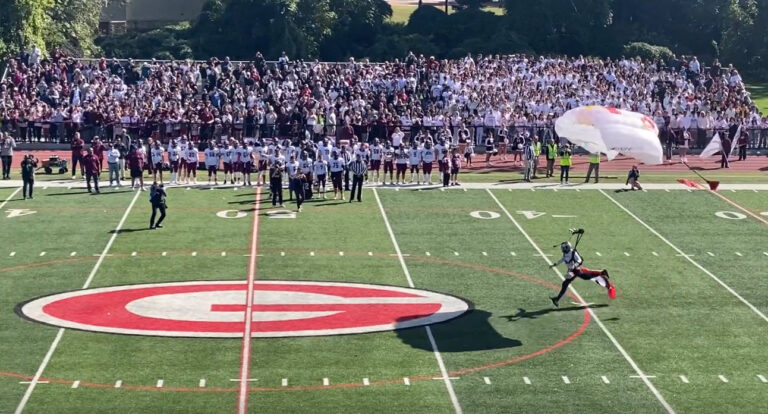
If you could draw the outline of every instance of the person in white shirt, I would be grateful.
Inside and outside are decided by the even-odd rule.
[[[154,181],[158,181],[158,173],[159,175],[159,183],[163,184],[163,170],[164,154],[165,150],[160,144],[159,140],[154,142],[154,144],[150,150],[150,154],[152,166],[152,170],[154,178]]]
[[[233,161],[234,167],[234,184],[238,184],[242,183],[244,167],[245,160],[246,154],[246,150],[239,141],[235,141],[234,157]]]
[[[210,142],[208,148],[204,150],[206,168],[208,172],[208,183],[210,186],[212,178],[214,179],[214,185],[218,185],[218,176],[217,172],[219,164],[219,151],[216,147],[215,142]]]
[[[245,142],[244,147],[243,174],[243,181],[244,185],[248,186],[252,186],[251,175],[253,171],[254,159],[254,154],[256,153],[256,149],[251,145],[247,142]]]
[[[380,144],[378,138],[374,140],[374,144],[370,148],[370,170],[372,178],[374,183],[377,183],[379,178],[379,174],[381,167],[381,163],[383,152],[383,148]]]
[[[224,144],[227,145],[223,148],[219,149],[219,157],[222,163],[224,172],[224,183],[230,181],[234,185],[234,169],[233,162],[235,155],[235,151],[234,147],[230,144]]]
[[[257,185],[266,185],[266,178],[268,171],[268,165],[267,148],[261,142],[257,142],[254,152],[257,157],[258,172],[257,181]]]
[[[339,153],[334,151],[331,155],[331,159],[328,165],[331,175],[331,179],[334,191],[334,200],[336,200],[340,192],[341,195],[341,200],[344,201],[345,199],[344,193],[342,185],[342,176],[345,166],[343,158],[339,157]]]
[[[419,167],[421,160],[421,149],[419,146],[418,142],[414,139],[411,144],[411,147],[408,152],[409,157],[410,171],[410,183],[414,183],[414,176],[416,177],[417,185],[421,183],[419,174],[420,167]]]
[[[432,185],[431,178],[432,164],[436,159],[436,150],[432,146],[432,142],[429,140],[427,140],[424,145],[421,151],[421,159],[423,171],[423,182],[428,185]]]
[[[109,184],[111,188],[115,182],[117,187],[120,187],[120,176],[119,178],[120,170],[120,151],[116,148],[114,144],[109,144],[109,147],[106,153],[107,157],[108,166],[109,174]]]
[[[389,173],[390,184],[394,186],[394,182],[393,175],[394,167],[395,149],[391,145],[388,140],[385,144],[383,151],[384,169],[382,180],[382,185],[386,185],[386,181],[387,173]]]
[[[190,184],[190,177],[192,184],[197,184],[196,177],[196,173],[198,165],[198,158],[199,152],[192,142],[189,142],[187,148],[184,152],[187,167],[185,176],[185,180],[186,184]]]
[[[300,163],[296,159],[294,155],[291,155],[289,160],[285,166],[285,170],[289,177],[289,183],[292,183],[295,178],[298,171],[300,171]],[[289,188],[289,201],[293,200],[294,189],[291,185]]]
[[[178,184],[179,177],[179,173],[180,165],[182,157],[182,150],[180,146],[172,139],[167,150],[171,169],[171,177],[170,184]]]
[[[399,127],[396,127],[394,131],[391,136],[392,145],[396,150],[400,148],[405,134],[401,131]]]
[[[401,146],[396,152],[396,181],[398,185],[405,184],[405,177],[408,161],[408,152],[405,147],[406,146]]]
[[[308,151],[303,151],[300,156],[299,164],[299,168],[301,172],[305,175],[309,188],[307,191],[307,198],[311,198],[312,194],[311,192],[313,179],[313,160],[309,156]]]
[[[328,168],[328,164],[324,159],[320,158],[313,163],[313,167],[314,175],[316,178],[315,182],[316,184],[316,191],[322,192],[322,198],[326,200],[326,180]]]

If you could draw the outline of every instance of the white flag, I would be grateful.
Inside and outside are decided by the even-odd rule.
[[[733,156],[737,155],[738,141],[741,135],[742,130],[742,126],[740,125],[737,130],[733,138],[732,139],[731,146],[731,150],[729,156]]]
[[[710,142],[700,154],[700,158],[706,158],[714,155],[718,152],[722,151],[722,142],[719,133],[716,133]]]

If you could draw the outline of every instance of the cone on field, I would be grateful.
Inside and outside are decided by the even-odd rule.
[[[613,285],[608,288],[608,294],[610,299],[615,299],[616,297],[616,291],[614,286]]]

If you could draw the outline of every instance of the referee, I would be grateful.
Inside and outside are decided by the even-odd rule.
[[[356,188],[357,190],[357,201],[361,203],[362,187],[364,177],[367,171],[367,167],[365,163],[361,160],[360,154],[356,154],[355,160],[349,166],[349,170],[353,175],[351,191],[349,202],[351,203],[355,197]]]

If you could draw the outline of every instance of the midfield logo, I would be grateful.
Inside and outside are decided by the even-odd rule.
[[[66,292],[36,299],[17,305],[17,311],[22,317],[46,324],[67,328],[97,332],[152,336],[237,338],[243,335],[246,307],[247,281],[205,281],[121,286]],[[458,298],[429,291],[389,286],[329,282],[257,281],[254,285],[252,316],[252,337],[283,337],[352,334],[393,330],[433,324],[453,319],[467,312],[471,308],[468,303]]]

